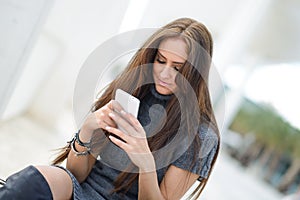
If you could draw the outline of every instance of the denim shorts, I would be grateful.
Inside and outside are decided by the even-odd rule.
[[[62,169],[68,173],[71,178],[73,185],[73,198],[71,199],[76,200],[81,200],[85,198],[83,198],[82,189],[79,183],[75,177],[70,171],[63,167],[62,166],[54,165],[54,166]]]

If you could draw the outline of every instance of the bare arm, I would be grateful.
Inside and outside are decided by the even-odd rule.
[[[92,168],[96,161],[96,158],[92,155],[91,154],[84,156],[78,156],[71,150],[68,155],[66,166],[66,168],[72,172],[72,173],[80,183],[84,181],[90,172]],[[86,151],[86,148],[81,146],[75,142],[75,148],[80,152]],[[85,134],[84,130],[81,130],[81,135]]]
[[[165,199],[159,187],[159,186],[157,178],[157,174],[155,170],[154,172],[140,173],[139,176],[139,184],[138,199],[150,199],[161,200]]]
[[[195,182],[198,179],[199,175],[191,173],[185,170],[176,167],[171,165],[167,171],[159,187],[158,185],[156,172],[144,173],[139,174],[139,199],[158,199],[156,200],[165,199],[169,199],[173,200],[180,199],[189,189]]]
[[[101,108],[93,113],[89,114],[82,127],[80,131],[79,136],[80,140],[85,143],[90,141],[95,130],[102,128],[102,129],[107,126],[116,127],[116,125],[111,119],[108,115],[108,113],[112,112],[114,108],[113,109],[113,104],[114,100],[112,100]],[[96,161],[97,155],[92,154],[81,156],[77,156],[75,152],[71,150],[68,156],[66,165],[67,169],[72,172],[79,182],[83,182],[91,171],[92,168]],[[87,150],[86,147],[81,146],[75,141],[75,147],[78,152],[83,152]]]
[[[167,171],[160,185],[160,189],[165,199],[171,199],[173,200],[180,199],[188,190],[195,182],[199,177],[199,175],[190,172],[177,167],[173,165],[171,165]]]

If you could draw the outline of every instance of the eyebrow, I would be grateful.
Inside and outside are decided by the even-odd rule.
[[[160,53],[158,49],[157,54],[165,59],[167,58],[161,54],[161,51]],[[183,62],[178,62],[172,61],[173,63],[182,65],[183,64],[185,63]]]

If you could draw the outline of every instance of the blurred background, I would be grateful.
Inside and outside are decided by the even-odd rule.
[[[191,17],[205,24],[212,33],[214,40],[214,51],[213,62],[223,82],[224,87],[213,90],[214,106],[221,132],[222,148],[215,168],[201,199],[239,199],[271,200],[281,199],[298,191],[300,183],[300,110],[297,105],[300,101],[299,87],[300,63],[300,0],[229,0],[225,1],[215,0],[208,1],[190,0],[183,1],[133,0],[100,1],[66,0],[62,1],[54,0],[0,0],[0,150],[1,154],[0,169],[0,177],[4,179],[13,173],[31,164],[49,164],[55,149],[65,145],[77,129],[73,114],[73,93],[78,72],[89,55],[103,42],[120,33],[140,28],[158,28],[179,17]],[[108,74],[104,77],[111,81],[113,74]]]

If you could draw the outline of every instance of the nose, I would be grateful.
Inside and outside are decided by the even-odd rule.
[[[172,77],[172,67],[168,66],[170,65],[165,65],[162,69],[160,73],[161,78],[168,78]]]

